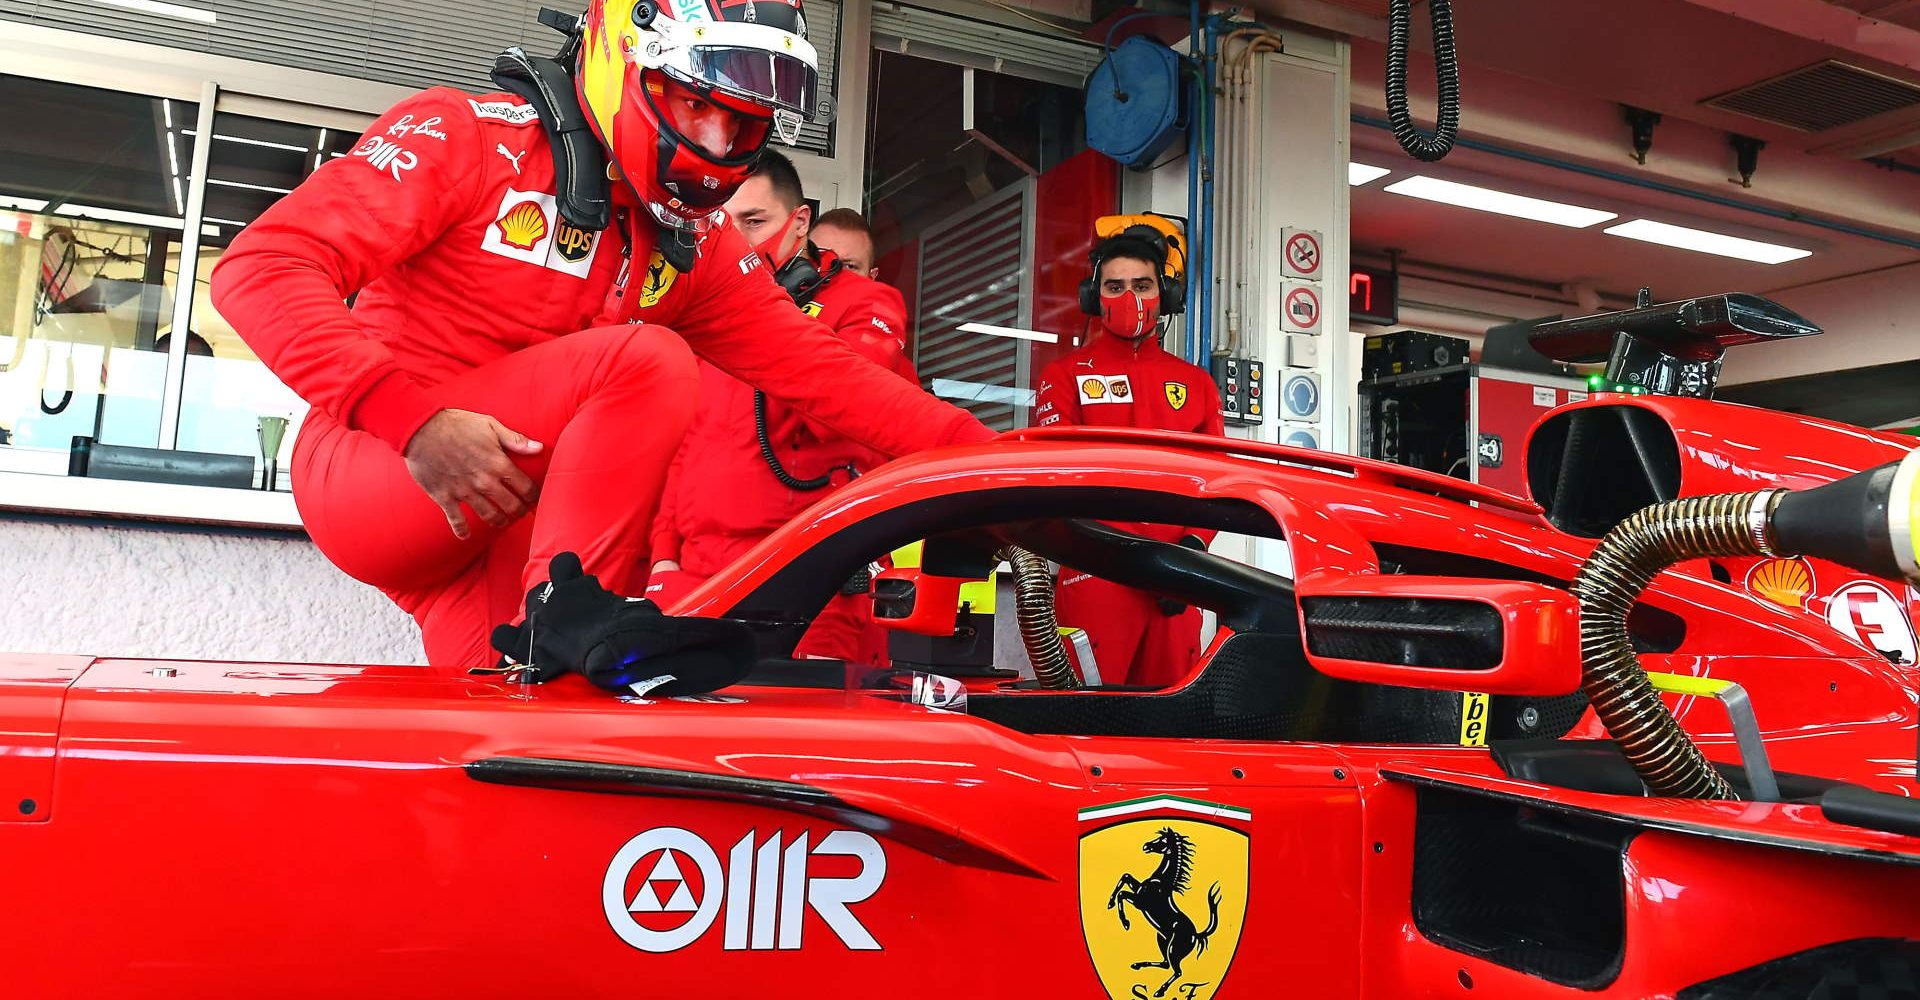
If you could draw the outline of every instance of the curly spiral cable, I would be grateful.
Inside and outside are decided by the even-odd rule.
[[[1651,506],[1627,518],[1600,542],[1570,586],[1581,605],[1582,686],[1597,714],[1653,794],[1666,797],[1730,799],[1738,797],[1670,714],[1641,667],[1627,631],[1627,619],[1639,594],[1661,570],[1691,557],[1774,555],[1766,520],[1781,491],[1689,498]]]
[[[1453,25],[1449,0],[1429,0],[1429,12],[1433,30],[1437,83],[1436,127],[1432,133],[1425,132],[1413,124],[1409,110],[1407,89],[1409,44],[1411,25],[1411,0],[1389,0],[1388,43],[1385,94],[1390,127],[1401,147],[1414,158],[1430,162],[1440,160],[1450,152],[1457,134],[1460,114],[1460,86]]]
[[[1014,573],[1018,627],[1037,679],[1044,688],[1065,690],[1081,688],[1082,684],[1075,671],[1060,635],[1053,600],[1053,582],[1047,560],[1036,554],[1016,546],[1007,546],[997,555],[1011,564]]]

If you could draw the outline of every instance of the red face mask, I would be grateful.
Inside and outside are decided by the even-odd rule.
[[[780,259],[776,259],[776,254],[793,229],[798,217],[798,209],[795,209],[781,227],[766,239],[754,245],[752,249],[761,256],[768,266],[776,271],[785,264],[795,254],[789,254]],[[797,254],[800,244],[796,243],[794,250]]]
[[[1128,340],[1139,340],[1155,333],[1158,325],[1159,295],[1143,296],[1135,292],[1126,291],[1116,295],[1102,295],[1101,300],[1101,325],[1110,334]]]

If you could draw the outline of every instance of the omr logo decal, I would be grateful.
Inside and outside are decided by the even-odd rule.
[[[652,954],[678,951],[707,936],[724,912],[722,948],[728,951],[796,950],[803,946],[807,911],[812,910],[848,950],[881,950],[881,946],[851,909],[872,896],[884,885],[888,861],[881,843],[862,831],[834,830],[811,845],[811,833],[775,831],[763,841],[753,829],[731,847],[724,865],[713,847],[697,834],[679,827],[658,827],[633,837],[614,855],[602,883],[602,908],[612,930],[627,945]],[[808,869],[814,858],[849,857],[859,863],[856,873],[842,877],[814,876]]]

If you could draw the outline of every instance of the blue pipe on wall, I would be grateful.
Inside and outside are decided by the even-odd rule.
[[[1189,109],[1189,126],[1187,140],[1188,200],[1186,216],[1190,230],[1187,235],[1189,262],[1190,289],[1197,294],[1204,285],[1202,278],[1206,258],[1202,243],[1196,237],[1200,229],[1200,161],[1201,141],[1198,120],[1200,94],[1196,83],[1194,98]],[[1190,293],[1186,321],[1183,327],[1182,355],[1186,360],[1197,363],[1203,312],[1198,303],[1199,295]],[[1201,32],[1200,1],[1190,0],[1190,56],[1197,61],[1200,56]]]
[[[1219,31],[1219,18],[1215,14],[1207,19],[1204,29],[1206,37],[1206,54],[1201,76],[1205,126],[1201,131],[1202,196],[1201,210],[1202,245],[1206,247],[1202,293],[1202,307],[1197,357],[1191,359],[1201,367],[1211,370],[1214,293],[1214,159],[1217,130],[1214,71],[1218,53]]]

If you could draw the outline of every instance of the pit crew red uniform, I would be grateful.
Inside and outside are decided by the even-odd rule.
[[[617,222],[600,234],[570,226],[555,210],[555,161],[535,110],[514,96],[433,89],[402,102],[375,123],[349,155],[326,165],[238,236],[213,275],[216,306],[269,367],[314,407],[294,451],[295,495],[305,523],[319,548],[347,573],[384,591],[420,622],[431,663],[487,665],[489,627],[517,618],[524,592],[545,578],[549,557],[570,548],[610,587],[636,593],[646,569],[647,535],[663,476],[692,412],[698,379],[693,353],[803,409],[821,423],[892,455],[990,435],[976,421],[870,364],[795,310],[737,230],[722,222],[699,236],[697,266],[682,274],[654,249],[660,233],[623,185],[614,185]],[[544,447],[514,460],[540,487],[536,513],[498,530],[473,519],[470,537],[456,538],[444,514],[412,478],[402,454],[414,433],[443,408],[484,412]]]
[[[1103,332],[1088,346],[1050,364],[1043,372],[1037,393],[1035,422],[1039,427],[1060,424],[1149,428],[1221,435],[1225,431],[1217,389],[1208,373],[1164,350],[1155,336],[1131,341]],[[1197,660],[1201,621],[1199,609],[1187,608],[1169,617],[1154,596],[1062,567],[1055,605],[1060,623],[1085,629],[1092,644],[1104,683],[1163,686],[1179,681]],[[1164,541],[1180,542],[1191,533],[1202,544],[1212,541],[1213,532],[1187,532],[1177,527],[1127,524],[1115,526]]]
[[[652,531],[651,559],[676,561],[681,569],[653,574],[646,595],[664,606],[682,597],[770,534],[851,478],[850,470],[869,471],[889,457],[833,432],[786,405],[768,400],[766,419],[768,437],[783,468],[796,480],[830,477],[832,486],[814,491],[792,488],[778,480],[761,453],[756,429],[754,389],[705,362],[700,367],[699,410],[675,459]],[[904,352],[905,304],[896,289],[842,269],[827,281],[804,309],[855,350],[917,386],[919,382]],[[871,597],[841,595],[822,610],[795,653],[871,664],[884,655],[884,638],[872,624]],[[814,264],[825,274],[834,270],[835,256],[820,250]]]

